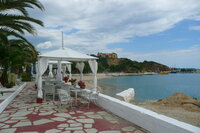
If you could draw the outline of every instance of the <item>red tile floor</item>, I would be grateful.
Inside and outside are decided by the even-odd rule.
[[[41,133],[62,133],[60,132],[67,133],[145,133],[146,131],[139,127],[123,119],[116,116],[93,104],[91,104],[89,110],[86,104],[82,104],[79,108],[70,108],[64,105],[60,107],[58,105],[58,101],[49,101],[41,103],[36,103],[36,90],[33,85],[29,84],[22,91],[8,106],[0,115],[0,133],[28,132]]]

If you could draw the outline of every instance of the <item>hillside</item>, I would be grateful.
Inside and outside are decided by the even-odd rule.
[[[129,59],[125,58],[117,58],[111,59],[113,58],[107,58],[99,56],[96,56],[99,58],[98,62],[99,68],[99,72],[124,72],[129,73],[146,72],[155,72],[166,71],[170,71],[170,68],[164,65],[151,61],[147,61],[141,62],[133,61]]]
[[[96,57],[100,58],[98,60],[98,65],[99,67],[98,72],[123,72],[130,73],[147,72],[155,72],[166,71],[170,71],[170,68],[167,66],[151,61],[147,61],[141,62],[133,61],[127,58],[118,58],[116,53],[98,53],[98,55]],[[95,56],[94,54],[93,56]]]
[[[115,57],[115,58],[104,56],[104,57],[96,55],[91,55],[100,59],[96,60],[98,61],[98,72],[120,72],[131,73],[152,72],[169,71],[170,71],[170,68],[164,65],[151,61],[147,61],[141,62],[133,61],[127,58],[119,58]],[[88,62],[85,62],[84,74],[85,73],[91,72],[90,68],[88,64]],[[73,73],[78,73],[78,71],[75,67],[75,64],[72,64],[72,69]]]

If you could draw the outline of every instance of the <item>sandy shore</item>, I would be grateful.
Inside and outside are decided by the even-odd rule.
[[[185,122],[195,126],[200,127],[200,111],[200,107],[195,107],[198,108],[199,108],[199,109],[195,111],[189,110],[188,109],[192,106],[194,105],[185,105],[185,107],[183,106],[170,106],[162,104],[158,104],[157,101],[147,101],[143,103],[140,103],[137,105],[153,111],[158,113],[161,114],[177,119],[177,120]]]
[[[148,101],[141,103],[137,104],[137,105],[153,111],[159,113],[176,119],[193,125],[196,126],[200,127],[200,107],[190,104],[180,105],[182,104],[169,105],[171,104],[164,104],[159,102],[155,100],[156,101]],[[133,73],[100,73],[102,74],[97,74],[97,78],[100,79],[105,78],[109,78],[117,76],[138,75],[139,74]],[[93,86],[93,75],[91,74],[84,74],[84,79],[87,88],[92,88]],[[102,85],[98,85],[98,89],[101,93],[102,88],[103,89],[109,88],[109,86]],[[78,75],[74,75],[72,76],[78,79],[81,77]],[[191,109],[192,108],[194,109]]]
[[[97,79],[109,78],[119,76],[132,75],[136,75],[136,73],[127,73],[129,74],[125,73],[98,73],[97,75]],[[86,88],[93,88],[93,76],[94,78],[93,74],[84,74],[83,78],[86,85]],[[98,86],[97,88],[99,91],[108,87],[109,86],[101,85],[103,84],[99,85]],[[73,74],[73,78],[75,78],[79,80],[80,80],[80,75],[78,74]]]

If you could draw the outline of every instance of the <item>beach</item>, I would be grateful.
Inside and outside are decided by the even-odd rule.
[[[153,100],[151,101],[147,101],[136,104],[137,105],[153,111],[176,119],[193,125],[196,126],[200,127],[200,107],[197,106],[192,104],[183,104],[185,105],[179,104],[173,104],[173,101],[169,102],[169,104],[165,104],[161,102],[159,101],[161,100]],[[97,74],[97,78],[99,79],[106,78],[111,78],[116,76],[131,75],[137,75],[134,73],[127,73],[129,74],[123,73],[110,73],[104,74],[106,73],[100,73],[102,74]],[[92,88],[93,84],[93,80],[92,82],[93,77],[92,74],[84,74],[84,80],[86,84],[86,88]],[[97,88],[101,93],[101,91],[107,89],[105,88],[109,88],[109,86],[98,84],[98,88]],[[79,79],[80,76],[78,75],[72,76]],[[169,99],[165,99],[165,103],[167,101],[171,101]],[[174,97],[171,97],[171,99],[174,99]],[[198,102],[200,102],[199,99]]]
[[[174,104],[172,103],[168,104],[164,104],[160,102],[158,101],[160,100],[151,100],[153,101],[148,101],[140,103],[137,104],[137,105],[153,111],[158,113],[161,114],[174,118],[183,122],[185,122],[195,126],[200,127],[200,107],[192,104]],[[200,100],[197,102],[200,103]]]
[[[97,79],[109,78],[121,76],[125,76],[138,75],[144,75],[144,73],[126,73],[120,72],[122,73],[97,73]],[[93,77],[94,77],[92,73],[87,73],[89,74],[85,74],[84,73],[83,78],[86,84],[87,88],[92,88],[93,82]],[[108,87],[109,86],[107,86],[100,84],[99,86],[98,84],[98,89],[104,89]],[[80,75],[78,74],[73,74],[73,78],[77,78],[76,79],[80,80]],[[155,74],[154,72],[153,74]]]
[[[97,75],[97,79],[110,78],[118,76],[134,75],[138,75],[135,73],[98,73]],[[93,88],[93,76],[94,78],[93,74],[89,73],[91,74],[84,74],[83,77],[84,81],[86,85],[86,88]],[[102,89],[107,89],[105,88],[109,87],[101,84],[98,84],[97,88],[100,92]],[[79,80],[80,80],[80,75],[78,74],[73,74],[73,78],[75,78]]]

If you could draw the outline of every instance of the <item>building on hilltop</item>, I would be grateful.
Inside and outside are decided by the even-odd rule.
[[[96,55],[106,58],[118,58],[117,54],[115,53],[99,53]]]

